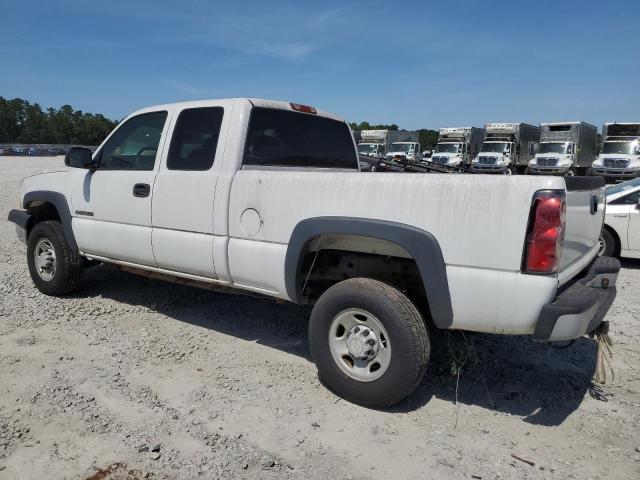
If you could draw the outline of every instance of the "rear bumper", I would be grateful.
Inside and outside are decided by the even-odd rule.
[[[620,267],[620,262],[616,259],[609,257],[599,257],[593,263],[584,277],[580,278],[560,293],[552,303],[544,306],[539,316],[533,336],[534,340],[542,342],[572,340],[595,330],[601,323],[616,296],[616,289],[615,285]]]
[[[31,215],[27,211],[18,209],[13,209],[9,212],[7,220],[14,223],[16,226],[16,232],[18,237],[22,242],[26,244],[26,234],[30,224],[31,220]]]

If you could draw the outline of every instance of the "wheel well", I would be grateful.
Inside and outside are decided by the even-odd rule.
[[[32,218],[27,229],[27,235],[29,235],[34,226],[42,221],[53,220],[61,222],[61,217],[56,207],[51,202],[44,202],[32,201],[27,209]]]
[[[396,288],[406,294],[419,309],[426,319],[430,318],[429,308],[423,281],[417,263],[405,249],[395,243],[370,237],[355,235],[332,235],[319,235],[307,243],[302,252],[296,279],[296,283],[306,303],[312,304],[331,286],[346,279],[363,277],[381,281]]]
[[[613,228],[606,224],[605,225],[604,223],[603,228],[610,232],[611,234],[614,238],[616,242],[614,253],[616,256],[620,256],[621,246],[621,240],[617,232]]]

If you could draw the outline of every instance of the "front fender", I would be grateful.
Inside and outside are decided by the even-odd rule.
[[[51,203],[56,209],[61,221],[66,240],[71,247],[77,251],[78,249],[72,229],[72,217],[67,199],[62,193],[51,191],[39,190],[25,193],[22,202],[24,209],[28,211],[29,207],[33,202],[44,203]]]

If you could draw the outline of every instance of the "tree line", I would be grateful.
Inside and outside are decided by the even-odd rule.
[[[419,129],[417,131],[419,135],[419,142],[423,150],[434,149],[438,138],[438,132],[430,129]],[[350,125],[353,130],[381,130],[400,131],[401,129],[395,124],[384,125],[386,124],[373,125],[366,121],[363,121],[359,123],[351,122]]]
[[[33,103],[19,98],[9,99],[0,96],[0,143],[58,144],[99,145],[119,122],[111,120],[100,114],[87,113],[80,110],[75,110],[71,105],[64,105],[58,109],[52,108],[43,109],[38,103]],[[419,129],[419,141],[423,149],[433,148],[437,142],[438,132],[427,129]],[[355,130],[378,129],[400,131],[399,125],[394,124],[383,124],[375,125],[365,121],[358,123],[353,122],[349,125]]]
[[[93,145],[98,145],[116,125],[116,121],[111,120],[100,114],[94,114],[76,110],[71,105],[64,105],[58,109],[52,108],[43,109],[38,103],[31,103],[20,98],[6,99],[0,96],[0,143],[64,144]]]

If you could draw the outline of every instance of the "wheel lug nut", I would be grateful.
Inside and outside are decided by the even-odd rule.
[[[366,341],[367,345],[372,346],[376,344],[374,343],[376,343],[374,339],[370,339]]]
[[[360,330],[360,328],[359,327],[355,327],[354,332],[354,333],[358,333]]]
[[[364,330],[363,332],[363,336],[368,336],[370,332],[368,331],[370,330]]]

